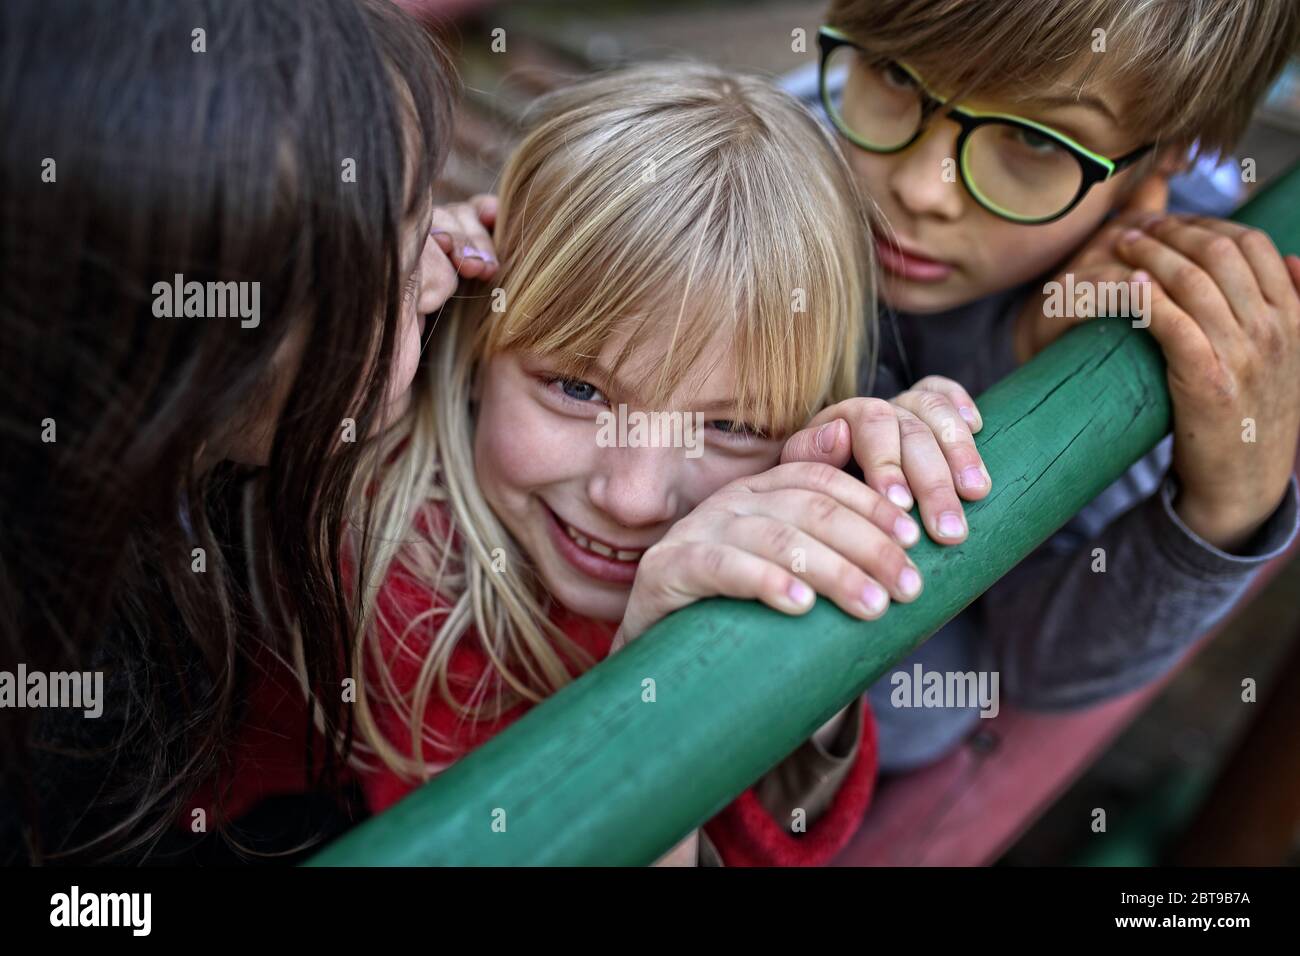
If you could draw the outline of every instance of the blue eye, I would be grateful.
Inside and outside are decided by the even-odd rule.
[[[552,380],[559,384],[560,388],[567,397],[580,402],[587,402],[605,398],[598,389],[590,383],[574,379],[559,378]]]

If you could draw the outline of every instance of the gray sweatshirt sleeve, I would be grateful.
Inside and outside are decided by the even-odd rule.
[[[1237,602],[1261,566],[1284,552],[1296,536],[1300,501],[1294,477],[1280,505],[1239,555],[1226,553],[1197,537],[1172,509],[1177,483],[1167,472],[1172,440],[1168,438],[984,595],[979,604],[987,666],[998,671],[1006,698],[1030,709],[1060,709],[1084,706],[1132,690],[1166,673],[1195,641],[1209,631]]]

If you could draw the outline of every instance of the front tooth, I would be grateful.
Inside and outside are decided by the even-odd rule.
[[[642,552],[638,551],[628,551],[618,550],[616,553],[617,560],[624,561],[633,561],[638,559]]]
[[[592,541],[587,544],[589,549],[598,554],[607,557],[613,557],[614,550],[599,542]]]

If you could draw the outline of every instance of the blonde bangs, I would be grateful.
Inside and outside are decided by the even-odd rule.
[[[699,359],[719,336],[734,356],[741,412],[775,433],[788,434],[826,404],[853,393],[861,348],[873,314],[869,297],[872,264],[868,225],[852,181],[828,135],[805,110],[760,79],[728,76],[710,68],[682,64],[638,68],[583,85],[588,101],[575,104],[572,92],[561,93],[557,119],[542,123],[524,143],[504,175],[498,235],[504,265],[498,281],[505,298],[505,311],[485,317],[480,359],[510,349],[557,356],[567,374],[582,378],[613,339],[621,344],[613,372],[649,404],[663,405],[686,379],[710,371]],[[668,348],[630,381],[622,374],[632,354],[661,339],[669,323]],[[610,116],[610,96],[629,105]],[[675,108],[652,109],[647,94]],[[716,96],[702,96],[714,84]]]

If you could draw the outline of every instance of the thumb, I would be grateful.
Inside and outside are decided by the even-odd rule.
[[[1118,213],[1123,216],[1166,211],[1169,197],[1169,185],[1166,177],[1154,171],[1139,183]]]
[[[812,425],[797,432],[788,439],[781,452],[780,463],[803,462],[825,463],[841,469],[848,463],[852,450],[848,422],[838,418],[819,425]]]

